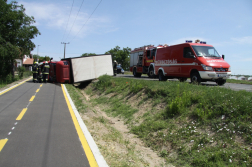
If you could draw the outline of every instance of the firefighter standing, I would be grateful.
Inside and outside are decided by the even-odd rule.
[[[42,81],[42,77],[41,66],[38,66],[38,82],[41,83]]]
[[[37,82],[38,72],[38,63],[36,62],[35,61],[32,68],[33,74],[33,81],[34,83]]]
[[[114,76],[116,76],[117,70],[117,62],[118,61],[114,60],[113,68]]]
[[[48,80],[49,71],[50,67],[47,61],[46,61],[44,66],[43,69],[43,80],[46,84]]]

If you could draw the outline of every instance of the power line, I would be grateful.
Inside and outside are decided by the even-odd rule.
[[[76,16],[73,24],[70,30],[68,35],[66,36],[68,37],[75,23],[77,17],[83,4],[84,0],[83,0],[80,7],[78,12]]]
[[[86,24],[89,20],[98,7],[102,1],[103,0],[101,0],[94,10],[90,16],[84,24],[79,31],[73,38],[71,41],[75,38]]]
[[[74,2],[74,0],[73,1],[72,6],[70,12],[67,23],[64,33],[62,40],[63,41],[65,34],[69,21],[72,10]]]

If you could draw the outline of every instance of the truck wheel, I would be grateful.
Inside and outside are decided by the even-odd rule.
[[[150,78],[155,78],[154,71],[153,67],[150,67],[150,69],[148,75]]]
[[[186,78],[179,78],[180,83],[181,82],[184,82],[188,79]]]
[[[136,68],[135,69],[134,67],[133,72],[134,77],[137,77]]]
[[[219,80],[215,82],[220,86],[224,85],[226,82],[226,80]]]
[[[196,84],[200,84],[201,80],[201,77],[200,77],[198,72],[193,72],[191,75],[191,83]]]
[[[142,74],[141,73],[137,73],[136,70],[136,68],[134,68],[133,73],[134,77],[141,77]]]
[[[167,78],[164,76],[162,71],[159,71],[159,81],[167,81]]]

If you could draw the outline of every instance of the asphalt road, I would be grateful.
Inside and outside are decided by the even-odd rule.
[[[0,96],[0,166],[3,167],[59,167],[67,167],[74,166],[89,167],[90,165],[78,135],[67,105],[61,86],[49,83],[45,84],[34,83],[28,80],[27,82],[1,95]]]
[[[252,85],[240,84],[228,83],[223,84],[225,85],[219,86],[225,88],[229,88],[233,90],[240,91],[238,90],[243,90],[247,91],[252,92]],[[158,79],[156,78],[152,79],[154,78],[150,78],[147,76],[142,76],[139,78],[134,77],[133,75],[121,74],[117,74],[116,77],[122,77],[136,79],[153,80],[158,81]],[[202,82],[201,85],[210,86],[218,86],[215,82],[211,82],[207,81],[209,82]],[[167,81],[173,81],[177,82],[179,80],[175,79],[170,79]],[[190,82],[190,80],[185,81],[188,82]]]

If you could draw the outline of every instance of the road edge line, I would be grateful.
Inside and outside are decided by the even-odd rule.
[[[24,81],[23,81],[8,88],[0,92],[0,96],[9,91],[22,84],[26,82],[31,79],[33,78],[31,77],[29,77],[29,78]]]
[[[64,84],[62,84],[65,91],[67,97],[70,103],[72,110],[73,110],[80,127],[83,133],[90,148],[92,152],[99,167],[109,167],[107,163],[102,155],[99,150],[99,149],[91,135],[83,121],[81,117],[72,100]]]

